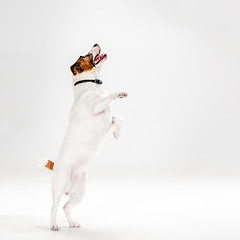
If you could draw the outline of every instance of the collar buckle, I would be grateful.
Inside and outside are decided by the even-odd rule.
[[[102,81],[99,79],[95,79],[95,83],[98,84],[102,84]]]

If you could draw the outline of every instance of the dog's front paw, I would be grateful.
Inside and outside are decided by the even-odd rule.
[[[113,131],[114,138],[117,140],[118,140],[120,136],[119,132],[115,131]]]
[[[51,226],[50,230],[53,231],[59,231],[61,229],[57,226]]]
[[[79,228],[82,226],[77,222],[72,222],[69,224],[70,228]]]
[[[123,98],[128,96],[129,95],[125,92],[121,92],[117,94],[119,95],[116,97],[120,98]]]
[[[114,126],[113,134],[116,140],[119,139],[122,125],[123,121],[123,119],[113,116],[112,121],[112,122]]]

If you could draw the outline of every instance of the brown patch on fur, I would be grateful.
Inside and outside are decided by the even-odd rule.
[[[44,166],[50,170],[53,170],[54,162],[53,162],[50,160],[48,160],[48,163]]]
[[[74,76],[75,75],[76,75],[83,72],[92,70],[94,66],[92,62],[92,56],[93,55],[89,54],[85,56],[80,56],[79,58],[70,68]]]

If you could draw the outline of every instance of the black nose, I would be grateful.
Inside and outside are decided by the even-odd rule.
[[[101,47],[97,44],[94,44],[93,48],[94,47],[99,47],[99,48]]]

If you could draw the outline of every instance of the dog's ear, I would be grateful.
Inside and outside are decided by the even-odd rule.
[[[84,72],[83,71],[83,70],[79,61],[77,61],[77,62],[73,64],[70,68],[74,76],[75,75],[78,73]]]

